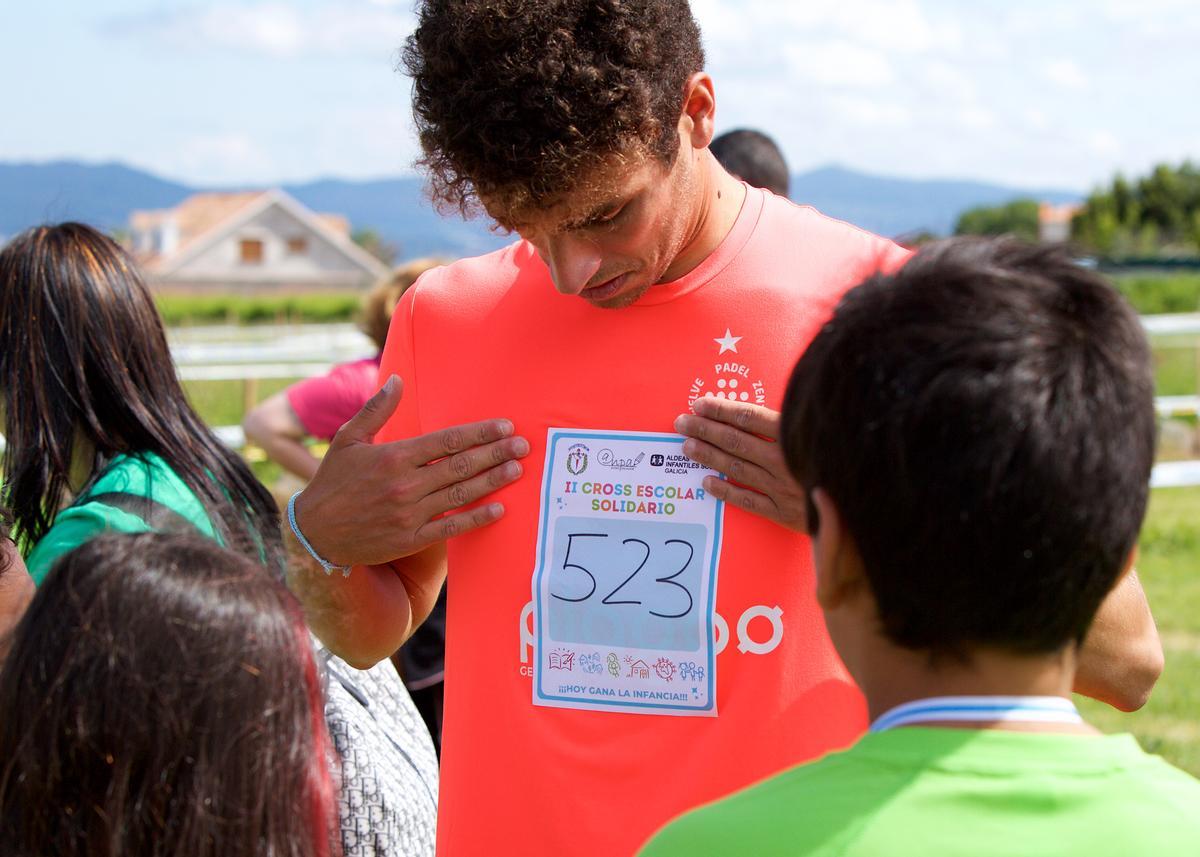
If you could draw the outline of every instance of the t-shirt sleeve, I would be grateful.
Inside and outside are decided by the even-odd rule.
[[[133,533],[150,532],[150,527],[143,519],[119,509],[93,502],[65,509],[58,515],[48,532],[35,546],[27,558],[26,565],[36,585],[40,586],[57,561],[68,552],[107,532]]]
[[[419,412],[419,380],[417,376],[416,343],[416,314],[421,285],[440,272],[436,269],[426,273],[411,287],[405,292],[393,313],[381,361],[378,381],[380,386],[393,374],[399,376],[404,384],[402,398],[395,412],[375,438],[377,444],[417,436],[423,433]]]
[[[378,369],[375,360],[360,360],[337,365],[325,375],[304,380],[288,388],[286,394],[288,401],[305,431],[317,439],[330,440],[341,426],[356,414],[377,389]]]

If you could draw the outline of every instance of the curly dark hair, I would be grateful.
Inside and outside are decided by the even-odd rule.
[[[548,207],[580,187],[589,175],[615,156],[651,155],[668,164],[678,151],[677,121],[688,77],[705,66],[700,34],[687,0],[426,0],[420,5],[418,26],[403,48],[401,66],[414,79],[413,112],[425,156],[418,163],[429,171],[434,203],[470,216],[486,198],[493,214]]]

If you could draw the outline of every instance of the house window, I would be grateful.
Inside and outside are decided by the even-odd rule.
[[[288,255],[296,256],[306,254],[307,250],[307,240],[303,237],[292,237],[287,240],[287,249]]]
[[[262,240],[252,239],[243,239],[240,243],[240,259],[243,264],[252,265],[257,265],[262,264],[264,256],[264,246]]]

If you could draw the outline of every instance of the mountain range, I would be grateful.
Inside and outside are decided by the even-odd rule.
[[[972,181],[908,179],[871,175],[832,165],[792,177],[791,199],[885,236],[898,236],[923,231],[949,235],[959,214],[970,207],[1000,204],[1022,196],[1058,203],[1077,201],[1082,194],[1068,190],[1016,188]],[[172,207],[191,194],[205,190],[243,190],[247,188],[203,188],[184,185],[120,163],[90,164],[68,161],[44,163],[0,163],[0,236],[9,236],[38,223],[79,220],[110,230],[126,227],[131,211]],[[424,196],[422,180],[416,176],[360,181],[324,179],[282,187],[312,210],[345,215],[356,229],[370,229],[399,248],[402,258],[429,255],[469,256],[500,247],[512,239],[492,231],[486,222],[440,216]]]

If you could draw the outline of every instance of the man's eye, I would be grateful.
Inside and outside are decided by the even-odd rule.
[[[598,224],[609,224],[616,220],[626,209],[628,205],[623,205],[610,212],[603,215],[595,221]]]

